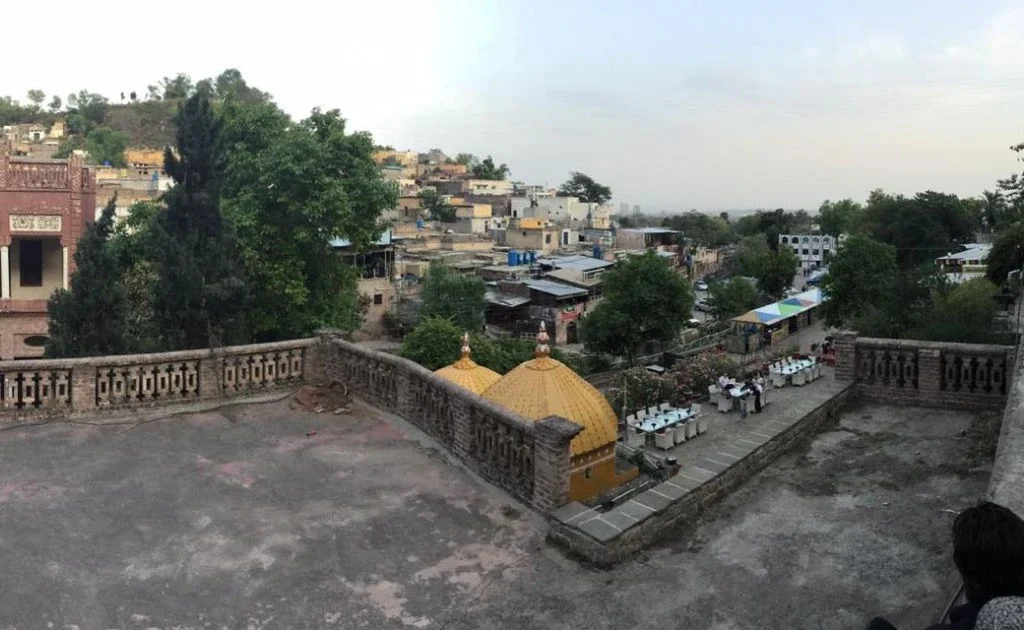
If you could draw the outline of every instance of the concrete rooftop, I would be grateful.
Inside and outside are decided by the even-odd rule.
[[[999,417],[871,406],[852,409],[807,448],[778,462],[710,511],[692,530],[673,532],[667,543],[608,572],[584,568],[543,542],[544,524],[538,517],[455,466],[405,423],[356,404],[351,415],[315,414],[291,409],[289,400],[172,417],[138,426],[51,425],[0,430],[0,627],[33,628],[659,628],[861,628],[872,614],[887,613],[895,622],[920,628],[939,613],[951,586],[948,535],[951,513],[985,493]]]

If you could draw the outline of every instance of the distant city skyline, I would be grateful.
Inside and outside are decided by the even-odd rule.
[[[162,77],[185,71],[197,80],[233,66],[294,116],[303,117],[315,106],[340,109],[353,129],[371,131],[378,143],[424,151],[437,146],[450,153],[469,152],[509,164],[514,179],[555,187],[579,170],[613,189],[613,203],[637,204],[653,211],[717,211],[739,208],[817,208],[822,200],[849,197],[862,201],[874,187],[908,195],[928,188],[971,197],[1021,167],[1007,147],[1024,139],[1021,113],[1024,97],[1024,8],[1019,3],[939,1],[816,3],[805,0],[776,3],[611,2],[522,0],[514,3],[446,1],[331,4],[295,0],[280,11],[240,11],[230,4],[183,0],[153,23],[155,28],[125,44],[118,39],[138,25],[138,4],[115,0],[105,4],[102,21],[82,14],[80,5],[61,0],[47,8],[77,18],[46,23],[46,46],[32,28],[7,29],[6,50],[31,53],[32,63],[5,67],[3,93],[23,101],[29,88],[62,96],[85,88],[118,100],[120,92],[142,94]],[[38,18],[38,7],[18,3],[6,9],[8,24],[29,24]],[[125,53],[133,46],[157,46],[159,55]],[[97,41],[110,42],[109,61]],[[68,59],[89,50],[85,61]]]

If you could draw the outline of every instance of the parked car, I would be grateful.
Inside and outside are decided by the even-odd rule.
[[[697,310],[705,312],[710,312],[711,308],[710,304],[707,299],[701,299],[696,301],[694,308]]]
[[[684,324],[685,327],[692,329],[699,328],[702,324],[701,320],[696,319],[692,318],[687,320]]]
[[[703,280],[699,280],[695,285],[696,290],[701,291],[707,291],[709,288],[707,283]]]

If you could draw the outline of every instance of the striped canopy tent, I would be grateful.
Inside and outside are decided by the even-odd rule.
[[[821,303],[823,297],[820,289],[815,288],[791,297],[750,311],[732,319],[736,322],[747,323],[755,323],[769,325],[790,317],[800,314]]]

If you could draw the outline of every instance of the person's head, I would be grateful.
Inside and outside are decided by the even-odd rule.
[[[958,514],[953,524],[953,551],[954,561],[964,581],[968,599],[974,602],[983,602],[995,597],[1024,594],[1024,520],[1005,507],[989,502],[983,502],[977,506],[966,509]]]
[[[1003,597],[990,600],[981,610],[976,621],[975,630],[1024,630],[1024,597]]]

